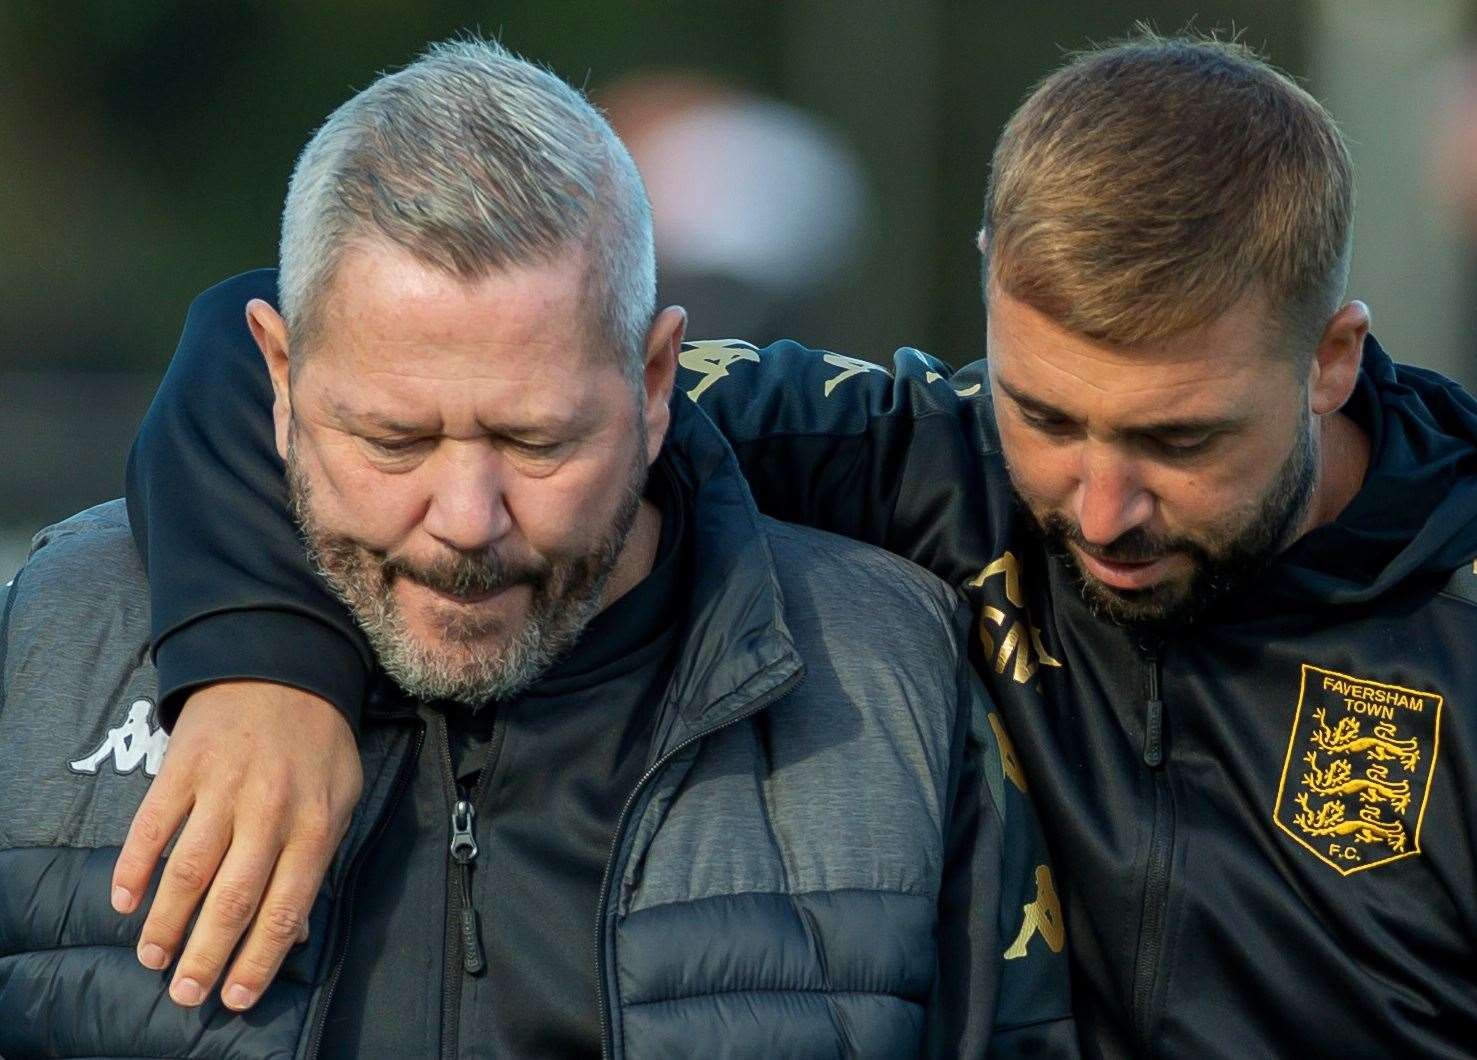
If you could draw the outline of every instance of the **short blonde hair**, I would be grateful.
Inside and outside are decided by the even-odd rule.
[[[1067,329],[1098,341],[1126,345],[1159,340],[1209,323],[1258,285],[1305,357],[1344,296],[1349,257],[1354,185],[1348,152],[1334,121],[1314,98],[1239,42],[1193,37],[1164,38],[1142,28],[1135,37],[1079,55],[1041,82],[1011,118],[994,152],[981,240],[987,296],[991,286],[1031,306]]]

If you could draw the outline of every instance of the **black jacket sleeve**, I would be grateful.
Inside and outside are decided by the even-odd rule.
[[[958,528],[979,522],[984,507],[975,494],[991,476],[983,465],[999,459],[985,361],[954,371],[938,360],[909,347],[895,352],[892,368],[783,340],[760,351],[741,342],[690,342],[681,353],[677,387],[707,412],[733,446],[760,509],[770,516],[866,541],[913,560],[954,585],[971,575],[958,544]]]
[[[946,855],[939,898],[938,969],[926,1024],[926,1057],[1078,1057],[1079,1047],[1071,1006],[1065,927],[1044,842],[1013,747],[961,645],[968,636],[969,616],[962,605],[956,622],[960,628],[959,699],[945,838]]]
[[[373,658],[346,612],[309,567],[286,507],[281,465],[272,440],[269,377],[245,323],[244,307],[251,298],[275,299],[275,271],[260,270],[225,281],[200,295],[191,308],[177,352],[136,438],[128,469],[129,515],[150,576],[154,649],[161,680],[161,717],[170,725],[186,692],[201,684],[228,678],[253,677],[294,685],[326,697],[355,722]],[[868,362],[783,341],[761,351],[741,342],[689,342],[681,352],[677,400],[695,399],[731,441],[762,510],[773,516],[862,539],[909,557],[956,584],[973,571],[957,570],[950,529],[978,516],[967,485],[983,481],[980,465],[995,448],[982,363],[953,374],[943,363],[908,348],[897,353],[892,372]]]
[[[128,463],[127,494],[130,523],[150,580],[151,630],[159,676],[161,723],[172,726],[186,693],[203,684],[231,678],[258,678],[301,688],[329,699],[356,726],[373,658],[346,612],[311,569],[288,512],[282,464],[273,439],[270,384],[265,365],[245,323],[245,306],[252,298],[276,299],[276,272],[262,269],[229,279],[201,294],[191,306],[176,354],[138,432]]]

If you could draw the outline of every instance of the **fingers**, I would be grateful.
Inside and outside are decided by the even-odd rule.
[[[171,771],[167,757],[160,776],[151,784],[134,818],[116,863],[112,879],[111,904],[116,911],[125,915],[133,912],[147,889],[160,856],[190,810],[192,795],[189,789],[174,782],[178,771]]]
[[[138,949],[138,958],[147,968],[162,970],[167,967],[179,949],[189,922],[207,887],[214,877],[232,838],[232,820],[217,808],[196,804],[166,864],[148,916],[142,929]]]
[[[126,913],[137,909],[171,836],[185,823],[162,875],[139,941],[139,961],[163,971],[184,949],[172,980],[171,995],[179,1004],[194,1005],[208,996],[238,944],[242,948],[224,984],[232,1008],[248,1008],[264,992],[292,944],[306,940],[307,915],[332,855],[348,826],[362,786],[362,770],[352,729],[334,707],[308,694],[254,682],[224,682],[194,692],[176,725],[162,771],[141,803],[114,871],[115,908]],[[182,943],[197,908],[199,912],[187,946]]]
[[[272,981],[292,946],[307,940],[309,917],[313,902],[333,854],[334,844],[309,840],[292,844],[283,850],[249,933],[231,969],[222,992],[222,1000],[227,1007],[239,1011],[254,1004]]]
[[[169,995],[176,1003],[187,1006],[198,1005],[208,996],[232,952],[255,915],[271,874],[281,840],[273,833],[246,835],[238,833],[220,865],[174,973]]]

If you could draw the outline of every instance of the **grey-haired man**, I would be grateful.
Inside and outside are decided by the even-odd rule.
[[[876,549],[759,517],[729,447],[695,405],[670,401],[685,318],[677,308],[655,313],[650,224],[638,176],[603,120],[568,85],[488,44],[445,44],[347,102],[315,136],[296,168],[284,218],[280,311],[263,298],[239,302],[268,369],[284,491],[318,570],[351,611],[376,663],[357,742],[362,795],[328,798],[304,837],[219,828],[211,784],[252,783],[229,758],[165,757],[157,782],[97,757],[93,773],[55,768],[105,744],[123,713],[180,687],[148,664],[146,588],[117,503],[45,533],[6,601],[0,741],[22,752],[0,781],[0,878],[19,901],[0,901],[7,988],[0,988],[0,1053],[82,1055],[595,1055],[870,1056],[1074,1054],[1060,908],[1020,777],[966,658],[962,604],[941,581]],[[129,850],[146,868],[188,812],[154,895],[120,862],[122,923],[108,906],[108,872],[136,808]],[[235,717],[193,710],[191,716],[248,740],[271,716]],[[181,953],[188,915],[214,872],[198,925]],[[260,810],[274,820],[289,794],[267,787]]]

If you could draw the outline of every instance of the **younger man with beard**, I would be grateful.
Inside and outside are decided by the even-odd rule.
[[[678,308],[656,313],[650,218],[640,180],[624,148],[579,92],[495,46],[471,41],[442,46],[351,99],[317,132],[295,169],[282,224],[281,312],[260,298],[238,304],[269,370],[275,452],[284,458],[287,500],[321,573],[369,643],[373,683],[357,717],[364,792],[351,821],[328,806],[281,850],[244,824],[225,845],[211,802],[168,803],[174,751],[160,765],[147,715],[161,683],[147,660],[145,586],[116,502],[45,531],[7,596],[0,631],[0,742],[13,756],[0,778],[0,1052],[7,1056],[743,1056],[1074,1055],[1061,916],[1030,812],[968,664],[960,602],[934,577],[879,550],[759,517],[729,448],[698,408],[670,400],[685,318]],[[208,767],[219,778],[250,762],[238,803],[274,823],[302,800],[301,778],[343,768],[317,719],[303,717],[287,732],[247,732]],[[106,905],[112,854],[142,799],[132,836],[162,845],[186,811],[144,932],[140,912],[121,922]],[[179,963],[169,967],[186,925],[168,912],[220,869]],[[112,896],[124,908],[150,905],[147,878]],[[271,522],[285,501],[277,466],[260,512]],[[244,929],[247,936],[215,1001],[215,979]],[[273,762],[259,762],[252,744],[282,738]],[[306,934],[274,985],[277,961]]]
[[[1073,936],[1075,1001],[1088,1052],[1108,1056],[1464,1056],[1477,1036],[1477,845],[1471,825],[1477,742],[1468,702],[1477,681],[1477,406],[1456,384],[1392,362],[1368,333],[1367,308],[1344,299],[1353,197],[1348,156],[1333,121],[1309,95],[1241,48],[1216,42],[1145,38],[1082,55],[1046,79],[1013,117],[995,152],[983,234],[990,359],[956,372],[910,349],[898,353],[893,376],[868,363],[783,342],[762,351],[734,342],[689,344],[678,383],[727,433],[764,510],[852,535],[908,555],[963,589],[976,608],[974,663],[1001,706],[1053,848]],[[351,641],[352,629],[306,573],[255,559],[230,518],[255,503],[220,468],[173,463],[218,436],[262,438],[264,414],[241,403],[254,364],[241,326],[210,327],[222,304],[270,294],[270,276],[238,279],[201,299],[172,371],[199,390],[164,394],[140,437],[134,469],[158,555],[185,553],[212,576],[203,594],[156,561],[151,571],[163,621],[160,660],[203,644],[231,571],[259,602],[306,610]],[[199,705],[220,732],[277,708],[254,691]],[[220,490],[220,510],[178,514],[152,498],[204,483]],[[293,680],[353,710],[356,684],[322,667]],[[249,465],[262,442],[215,446],[234,468]],[[233,652],[214,650],[196,677],[229,676]],[[235,382],[205,379],[199,366],[230,356]]]

